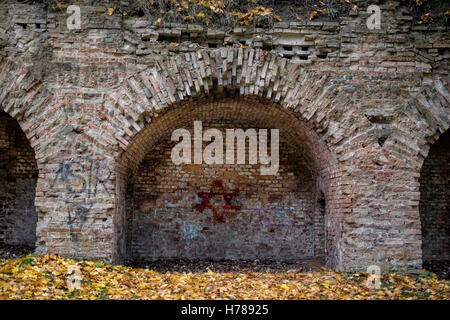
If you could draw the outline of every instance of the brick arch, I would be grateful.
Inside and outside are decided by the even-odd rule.
[[[406,111],[388,125],[393,131],[385,146],[381,146],[381,150],[361,154],[361,149],[367,145],[377,145],[377,138],[378,124],[365,117],[363,98],[369,98],[371,90],[355,90],[358,86],[347,85],[343,76],[307,69],[286,59],[271,54],[265,55],[263,50],[224,48],[216,50],[199,50],[195,52],[178,54],[164,60],[157,61],[154,65],[126,78],[118,90],[106,97],[101,112],[105,122],[101,127],[101,133],[106,139],[118,141],[114,156],[117,160],[134,148],[134,140],[145,127],[170,110],[188,104],[194,104],[203,99],[228,97],[258,99],[275,107],[290,112],[316,132],[330,151],[338,160],[342,182],[338,196],[343,214],[334,222],[339,227],[332,246],[334,261],[329,260],[329,266],[348,269],[360,269],[375,262],[388,269],[419,270],[420,249],[415,234],[421,228],[417,204],[420,197],[413,192],[418,190],[419,163],[428,150],[431,141],[448,126],[448,93],[444,79],[434,80],[418,93],[404,91],[400,98],[406,105]],[[379,177],[381,188],[396,189],[395,182],[387,179],[375,158],[388,159],[399,164],[406,184],[411,185],[411,194],[391,194],[399,206],[392,209],[387,200],[380,208],[375,198],[368,198],[365,194],[366,190],[354,183],[374,183],[370,176]],[[373,225],[365,222],[371,209],[380,214],[393,210],[392,218],[387,216],[392,227],[386,232],[382,222]],[[126,177],[129,164],[124,165],[117,161],[116,195],[124,193],[125,184],[122,177]],[[365,167],[362,156],[373,157],[374,165],[367,177],[355,177],[354,165]],[[389,238],[406,241],[407,245],[393,250],[391,244],[382,245]],[[405,127],[417,128],[421,135],[417,141],[405,131]],[[397,141],[407,154],[415,154],[412,160],[399,153]],[[121,197],[116,196],[116,213],[123,208]],[[406,220],[409,227],[399,234],[396,228],[402,228]],[[116,249],[118,239],[123,239],[123,234],[116,232]],[[122,253],[116,250],[115,258],[119,262]],[[368,234],[360,235],[365,230],[371,230]],[[124,217],[116,214],[115,219],[120,219]],[[436,121],[440,129],[434,130]],[[360,227],[355,228],[355,220]],[[380,232],[386,236],[380,238]]]
[[[448,143],[450,132],[450,94],[448,78],[442,78],[438,77],[427,83],[413,98],[412,104],[414,105],[417,126],[422,134],[417,143],[417,161],[414,167],[414,176],[417,183],[417,197],[413,200],[418,202],[417,212],[420,217],[419,226],[420,231],[421,255],[422,268],[439,273],[448,267],[448,241],[448,197],[445,193],[445,179],[448,175]]]
[[[348,111],[344,104],[349,102],[348,94],[344,90],[340,91],[330,75],[307,69],[287,59],[257,49],[225,48],[215,50],[205,50],[177,55],[165,60],[157,61],[154,65],[126,78],[118,89],[105,98],[105,102],[101,108],[102,117],[106,124],[100,128],[101,134],[117,142],[121,150],[115,153],[117,157],[127,148],[133,136],[156,116],[167,108],[181,102],[194,100],[200,97],[222,97],[233,96],[261,98],[296,112],[320,132],[326,132],[332,121],[334,127],[324,135],[330,146],[341,140],[343,136],[343,130],[339,127],[338,118]],[[351,126],[345,124],[346,130]]]
[[[40,171],[43,167],[38,136],[35,131],[40,125],[38,114],[51,99],[51,95],[39,79],[35,77],[31,71],[5,58],[0,57],[0,108],[4,121],[11,121],[16,134],[14,147],[16,156],[25,157],[19,161],[25,167],[13,174],[12,172],[15,191],[14,202],[14,209],[10,216],[13,222],[17,220],[16,226],[10,226],[14,231],[14,236],[8,240],[11,244],[19,244],[34,247],[36,241],[38,216],[36,212],[40,199],[37,195],[37,187],[44,179]]]
[[[237,96],[233,97],[196,99],[192,101],[185,101],[167,108],[156,117],[134,136],[126,151],[122,153],[118,161],[118,165],[125,170],[127,176],[134,176],[144,157],[159,140],[165,135],[170,134],[173,129],[189,123],[197,119],[204,119],[208,121],[233,120],[237,122],[246,121],[262,128],[284,128],[284,135],[289,143],[298,147],[298,141],[303,141],[301,146],[304,150],[304,155],[313,166],[312,170],[319,172],[331,166],[337,166],[337,160],[331,154],[326,144],[308,123],[301,119],[297,118],[293,112],[283,108],[272,102],[262,99]],[[185,113],[192,115],[186,118]]]
[[[27,247],[33,250],[36,242],[36,231],[37,215],[35,207],[36,184],[38,173],[34,151],[31,147],[29,142],[16,120],[0,109],[0,244]]]
[[[53,95],[32,71],[8,59],[0,57],[0,105],[1,109],[17,121],[30,143],[36,154],[38,166],[40,166],[42,161],[40,161],[44,156],[40,151],[39,138],[43,135],[42,131],[46,129],[43,124],[47,123],[52,113],[45,109],[51,102]]]
[[[164,61],[158,61],[153,68],[148,68],[127,78],[119,90],[107,97],[103,109],[103,116],[108,124],[102,128],[105,135],[116,139],[121,150],[116,153],[117,162],[116,171],[116,205],[115,226],[122,225],[124,216],[116,213],[124,210],[124,198],[120,195],[125,193],[127,177],[146,152],[136,153],[140,146],[139,138],[145,136],[146,128],[173,109],[194,103],[200,103],[203,99],[234,97],[260,100],[276,109],[289,113],[307,126],[310,133],[319,134],[323,137],[321,146],[330,150],[344,138],[344,130],[336,118],[349,109],[342,105],[347,102],[346,93],[337,91],[337,86],[327,75],[304,69],[286,59],[269,54],[265,55],[262,50],[234,49],[202,50],[195,53],[181,54]],[[336,214],[329,222],[334,232],[329,238],[331,243],[328,247],[328,265],[339,268],[342,255],[338,248],[342,230],[340,214]],[[119,261],[123,258],[122,245],[118,244],[125,236],[123,230],[116,230],[115,261]],[[334,195],[336,203],[342,200],[337,190]],[[334,177],[338,181],[337,163],[334,159],[335,168]],[[313,160],[319,169],[320,159]],[[322,169],[331,167],[322,164]],[[315,156],[321,153],[311,152]],[[336,210],[340,210],[340,206],[336,205]],[[346,123],[346,129],[351,126]],[[134,160],[130,159],[137,155]]]
[[[423,267],[434,272],[445,274],[450,260],[450,200],[448,189],[450,174],[450,169],[449,165],[450,159],[450,130],[446,130],[431,147],[427,156],[424,161],[420,171],[419,184],[420,182],[420,198],[419,209],[421,226],[422,254]]]
[[[128,181],[134,181],[134,177],[143,159],[159,142],[165,136],[170,135],[171,131],[178,127],[189,126],[195,120],[199,120],[216,123],[226,119],[235,123],[245,123],[250,124],[257,128],[280,128],[280,135],[298,149],[303,149],[302,153],[308,163],[310,163],[313,176],[317,178],[317,199],[320,192],[324,192],[327,205],[327,236],[326,240],[327,254],[327,264],[338,268],[339,258],[337,251],[337,243],[341,234],[340,211],[339,170],[336,159],[329,150],[327,146],[306,122],[295,117],[293,112],[280,107],[263,99],[236,98],[208,99],[199,99],[195,101],[181,103],[165,110],[134,137],[128,148],[117,161],[116,170],[116,219],[115,223],[116,231],[116,254],[123,254],[124,244],[119,242],[125,241],[124,221],[126,221],[125,214],[125,194]]]
[[[261,99],[266,102],[289,111],[304,122],[317,133],[323,133],[325,144],[331,150],[344,136],[344,130],[352,127],[348,122],[343,129],[337,119],[349,110],[345,105],[349,100],[345,91],[339,92],[336,84],[332,82],[328,75],[305,69],[299,65],[272,54],[264,54],[263,50],[248,49],[224,48],[217,50],[201,50],[191,53],[179,54],[168,59],[159,61],[152,67],[127,77],[118,90],[106,97],[100,111],[104,122],[100,128],[100,135],[107,139],[117,141],[118,149],[113,155],[118,159],[116,170],[116,212],[122,212],[124,208],[123,197],[119,196],[125,192],[125,181],[130,164],[123,165],[123,157],[127,157],[127,150],[133,150],[134,138],[158,117],[174,107],[213,97],[218,98],[233,97]],[[124,255],[118,241],[124,238],[123,230],[116,230],[114,260],[121,261]],[[340,221],[329,221],[336,226],[330,250],[337,251],[342,231]],[[329,266],[340,267],[341,253],[330,253]],[[114,214],[114,225],[122,225],[124,217],[120,214]],[[335,219],[340,219],[338,214]]]
[[[399,128],[410,127],[413,132],[417,133],[416,140],[409,141],[413,144],[413,149],[417,158],[417,163],[413,164],[416,170],[420,170],[426,157],[431,147],[450,126],[450,100],[449,79],[439,77],[425,83],[419,88],[418,92],[411,92],[406,98],[407,107],[403,116],[396,120]],[[402,129],[402,134],[406,136]]]
[[[41,80],[32,70],[18,62],[14,62],[4,57],[0,57],[0,108],[17,122],[24,134],[34,152],[38,174],[36,184],[36,191],[34,201],[34,206],[37,212],[38,217],[36,229],[37,239],[36,250],[39,250],[39,246],[41,229],[45,229],[44,217],[48,210],[45,205],[47,199],[45,195],[50,181],[52,177],[52,170],[48,168],[47,163],[49,155],[49,150],[48,146],[54,146],[53,137],[55,130],[51,125],[58,122],[57,116],[53,107],[53,93],[49,91],[45,85]]]
[[[450,122],[450,97],[447,80],[443,78],[437,78],[421,85],[417,84],[396,97],[395,111],[388,120],[382,118],[380,123],[375,123],[375,133],[386,130],[390,131],[386,140],[381,148],[381,153],[374,158],[381,164],[378,170],[380,179],[376,179],[377,188],[384,191],[382,196],[391,200],[379,207],[375,204],[380,213],[390,213],[387,217],[390,226],[395,226],[392,231],[382,231],[386,233],[385,238],[398,238],[403,246],[393,246],[385,245],[382,239],[374,242],[378,251],[385,251],[384,255],[392,260],[382,268],[393,268],[415,272],[421,270],[423,256],[422,249],[422,229],[419,208],[421,197],[420,188],[421,170],[431,148],[443,133],[449,128]],[[397,178],[384,180],[384,177],[390,176],[395,172]],[[378,201],[381,195],[373,199]],[[355,206],[361,206],[357,202]]]
[[[174,56],[169,59],[157,61],[153,67],[149,67],[126,78],[114,92],[106,96],[103,104],[99,106],[98,115],[103,122],[96,128],[99,136],[108,141],[115,141],[116,145],[113,149],[113,157],[117,159],[128,149],[135,136],[157,117],[175,107],[201,99],[234,97],[258,99],[287,110],[306,122],[315,131],[320,134],[330,150],[336,149],[346,136],[346,131],[353,135],[356,131],[352,122],[357,112],[352,111],[351,96],[344,90],[339,90],[339,82],[328,74],[306,69],[290,60],[271,54],[266,54],[260,49],[223,48],[216,50],[200,50]]]

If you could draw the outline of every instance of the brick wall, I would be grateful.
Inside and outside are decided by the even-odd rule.
[[[34,156],[34,152],[20,127],[16,121],[2,111],[0,111],[0,243],[11,245],[22,245],[34,247],[36,240],[36,228],[37,216],[34,205],[35,192],[37,176],[37,168]]]
[[[420,184],[420,190],[421,194],[420,203],[420,214],[422,226],[422,243],[423,257],[424,261],[435,260],[450,260],[450,132],[447,132],[439,138],[430,150],[428,157],[425,160],[421,171]]]
[[[202,120],[211,125],[222,121],[209,115],[222,113],[229,120],[258,120],[257,127],[277,126],[287,131],[289,143],[302,149],[306,165],[312,167],[313,191],[311,211],[325,213],[313,215],[315,255],[321,255],[320,239],[324,239],[326,263],[331,268],[365,270],[368,265],[378,264],[383,270],[420,271],[422,262],[422,235],[419,209],[421,168],[431,146],[449,127],[449,83],[450,35],[448,27],[413,23],[406,7],[398,2],[380,4],[382,13],[382,29],[371,30],[366,27],[368,1],[353,0],[357,7],[339,21],[281,21],[268,30],[250,27],[216,30],[190,24],[152,23],[141,17],[123,16],[117,11],[108,16],[109,1],[92,3],[80,0],[82,15],[82,30],[67,30],[65,10],[53,12],[45,10],[41,4],[0,2],[0,108],[19,122],[36,155],[38,171],[35,204],[38,215],[37,230],[37,253],[53,252],[68,256],[107,258],[121,264],[132,255],[133,232],[130,206],[140,202],[130,196],[145,160],[171,130],[185,123]],[[239,119],[233,118],[229,107],[240,103]],[[201,181],[209,177],[203,170],[197,174]],[[156,189],[162,183],[155,182],[143,185]],[[162,191],[153,196],[165,196]]]

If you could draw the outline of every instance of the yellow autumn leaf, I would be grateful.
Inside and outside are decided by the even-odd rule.
[[[108,15],[111,16],[114,12],[114,8],[108,8],[107,11]]]
[[[282,21],[281,17],[277,15],[273,15],[273,18],[277,20],[278,21]]]
[[[316,17],[318,16],[318,15],[317,11],[312,11],[314,12],[311,12],[309,19],[312,20]]]
[[[57,6],[60,8],[66,8],[69,6],[66,4],[64,4],[58,1],[56,1]]]
[[[0,275],[1,273],[6,274],[11,273],[13,267],[10,265],[8,264],[6,265],[0,269]]]

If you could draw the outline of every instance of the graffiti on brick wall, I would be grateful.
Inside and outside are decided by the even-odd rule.
[[[296,201],[294,195],[287,195],[279,201],[264,203],[256,199],[247,199],[245,194],[241,194],[238,188],[229,191],[225,188],[222,180],[216,179],[211,184],[209,191],[205,192],[204,191],[194,192],[185,190],[186,184],[182,185],[179,190],[169,194],[165,193],[159,195],[153,203],[146,203],[140,207],[141,211],[153,210],[154,216],[157,216],[159,211],[163,212],[169,209],[173,209],[190,208],[195,210],[195,212],[203,213],[212,212],[213,224],[225,223],[227,214],[238,213],[241,209],[250,210],[256,215],[274,216],[278,220],[297,215],[300,209],[293,205]],[[289,224],[279,222],[271,224],[278,226],[288,226]]]
[[[93,203],[87,203],[75,201],[65,200],[66,207],[67,211],[67,224],[69,228],[71,239],[75,243],[79,241],[79,234],[83,228],[90,212],[93,206]]]
[[[199,222],[189,223],[183,222],[182,226],[181,227],[181,240],[183,240],[187,243],[189,243],[193,240],[199,238],[205,241],[207,240],[206,235],[200,232],[202,229],[202,227]]]
[[[198,196],[201,200],[201,203],[193,204],[193,208],[199,212],[203,213],[206,208],[210,209],[212,211],[214,224],[219,223],[225,222],[225,212],[229,210],[234,211],[239,211],[241,208],[241,206],[232,204],[233,199],[240,195],[239,189],[231,191],[227,191],[224,189],[223,182],[219,179],[217,179],[212,182],[210,190],[207,192],[198,192]],[[212,204],[211,199],[216,196],[220,196],[223,200],[223,204],[219,205]]]
[[[173,194],[174,195],[169,196],[165,194],[160,197],[164,201],[164,205],[169,208],[174,208],[185,207],[187,203],[188,204],[190,203],[197,204],[201,203],[201,199],[194,193],[187,192],[181,191],[179,191]]]
[[[138,255],[155,258],[180,256],[201,258],[207,256],[232,258],[241,256],[243,250],[251,256],[260,256],[270,258],[278,255],[289,258],[295,256],[312,256],[314,247],[313,242],[314,215],[311,203],[300,198],[296,192],[277,195],[266,193],[256,193],[246,186],[231,185],[219,179],[213,179],[206,191],[198,191],[198,187],[184,183],[172,192],[166,192],[151,196],[142,193],[142,201],[133,215],[133,231],[134,239],[143,239],[136,242],[132,250]],[[147,222],[143,226],[142,221]]]
[[[80,156],[77,160],[69,161],[65,161],[60,164],[50,188],[53,189],[56,183],[61,182],[65,185],[67,192],[74,194],[86,194],[88,199],[95,197],[100,189],[106,192],[110,197],[112,193],[108,189],[107,184],[112,174],[112,172],[109,167],[105,164],[104,159],[96,159],[84,156]]]
[[[78,242],[79,238],[77,233],[75,229],[79,229],[77,231],[81,231],[87,219],[89,213],[93,206],[93,203],[88,203],[73,201],[66,200],[65,202],[67,207],[67,221],[70,231],[73,242]]]
[[[144,211],[153,210],[155,215],[157,214],[158,210],[163,210],[166,208],[174,209],[179,208],[191,207],[193,205],[201,203],[201,199],[198,197],[197,193],[186,190],[186,184],[182,184],[177,191],[170,193],[164,193],[159,195],[154,201],[149,203],[145,202],[142,206],[141,204],[140,210]]]
[[[105,193],[108,197],[112,196],[107,184],[111,178],[112,172],[105,162],[103,158],[93,158],[85,156],[78,156],[75,160],[67,161],[63,161],[59,166],[55,176],[49,188],[54,189],[57,184],[62,183],[67,192],[77,198],[77,200],[69,199],[64,200],[66,204],[67,214],[67,223],[69,227],[73,242],[78,242],[78,234],[84,226],[87,220],[89,214],[93,207],[93,199],[101,192]]]
[[[284,195],[281,199],[273,200],[268,200],[264,201],[259,199],[249,199],[244,195],[237,198],[236,201],[242,208],[251,209],[255,215],[272,215],[277,218],[282,219],[298,214],[299,211],[302,211],[294,204],[297,202],[295,194],[288,193]]]

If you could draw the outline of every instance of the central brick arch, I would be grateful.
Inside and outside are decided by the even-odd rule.
[[[118,163],[118,183],[117,188],[121,193],[116,195],[121,208],[116,213],[120,218],[116,228],[116,234],[122,234],[123,238],[118,240],[124,248],[138,232],[131,226],[127,228],[126,223],[132,220],[127,214],[126,206],[130,204],[126,192],[126,186],[143,176],[137,172],[143,170],[140,165],[155,146],[164,149],[168,147],[167,138],[175,128],[191,126],[193,121],[200,120],[207,124],[219,125],[225,123],[232,127],[276,128],[280,130],[281,141],[293,147],[298,153],[307,167],[307,176],[304,171],[296,174],[297,178],[299,174],[305,179],[311,175],[312,188],[306,200],[308,209],[299,209],[289,201],[293,220],[302,218],[295,217],[304,213],[300,211],[308,211],[311,216],[306,218],[316,219],[320,211],[319,204],[320,193],[324,194],[324,200],[326,204],[326,237],[323,233],[320,239],[312,239],[314,233],[318,236],[325,231],[317,224],[312,224],[307,228],[311,235],[304,240],[313,242],[317,249],[326,245],[327,263],[333,265],[337,260],[335,247],[340,235],[339,174],[335,157],[331,154],[326,145],[308,125],[288,112],[266,101],[260,101],[252,99],[229,98],[219,100],[211,99],[204,101],[200,100],[194,103],[184,103],[168,110],[149,124],[134,138],[127,151],[123,154]],[[279,188],[274,188],[269,194],[275,198],[270,202],[278,208],[282,206],[284,218],[286,214],[284,203],[285,198],[300,196],[297,190],[308,185],[307,181],[300,181],[283,184],[288,177],[283,175],[271,177],[270,184],[279,184]],[[247,191],[243,196],[246,201],[248,194],[254,192],[261,196],[260,190],[254,190],[261,186],[239,177],[233,170],[246,170],[234,165],[228,170],[216,165],[212,174],[205,175],[213,180],[218,178]],[[190,190],[198,194],[210,187],[202,177],[209,168],[204,167],[194,168],[188,165],[178,170],[198,183]],[[147,209],[141,210],[141,216],[147,211],[147,218],[133,223],[139,225],[138,228],[144,228],[143,233],[151,233],[152,228],[145,221],[153,220],[151,211]],[[150,199],[155,190],[149,190],[139,207],[154,206],[154,201]],[[169,197],[173,194],[173,187],[185,194],[187,188],[178,185],[175,181],[173,186],[167,186]],[[285,255],[284,259],[298,259],[302,257],[313,257],[311,244],[309,251],[298,257]],[[164,167],[164,173],[172,169],[176,172],[177,168],[168,163]],[[262,258],[255,249],[254,257],[247,252],[247,258]],[[258,216],[255,212],[260,210],[247,209],[248,214]],[[287,238],[284,246],[300,246],[301,244],[291,244]],[[255,174],[250,178],[257,179],[269,179]],[[277,209],[270,209],[268,214],[274,216]],[[215,258],[226,258],[227,255],[216,254]],[[157,169],[151,164],[150,175]],[[243,206],[239,205],[239,212],[242,208],[242,214],[246,213]],[[142,251],[148,252],[148,248],[137,248]],[[284,229],[295,229],[294,224]],[[248,169],[245,174],[251,174],[252,169]],[[286,252],[295,252],[290,247]],[[296,159],[285,159],[292,162]],[[288,192],[290,188],[295,192]],[[299,224],[304,225],[302,219]],[[240,223],[239,218],[235,223]],[[147,239],[147,245],[151,239]],[[283,160],[281,166],[285,165]]]
[[[195,53],[181,54],[164,61],[158,61],[153,68],[148,68],[127,78],[119,89],[108,97],[104,105],[104,116],[109,124],[104,129],[106,135],[114,135],[118,142],[120,149],[116,154],[116,178],[114,232],[115,241],[113,258],[114,262],[123,262],[126,256],[126,203],[125,198],[127,183],[134,174],[147,153],[167,131],[181,125],[180,121],[169,121],[170,117],[183,116],[183,110],[203,110],[197,115],[206,119],[214,112],[204,110],[216,104],[226,110],[226,105],[245,103],[253,113],[244,114],[243,119],[252,120],[258,114],[267,114],[259,122],[259,126],[267,125],[272,126],[280,119],[291,119],[277,124],[298,136],[291,141],[308,141],[304,153],[320,177],[315,183],[320,185],[316,190],[318,202],[322,191],[326,202],[327,219],[326,254],[328,267],[341,268],[341,261],[343,254],[341,243],[343,231],[342,214],[345,210],[347,200],[340,189],[341,174],[332,146],[343,137],[343,130],[338,123],[331,120],[333,116],[341,112],[336,106],[341,105],[346,92],[336,92],[336,85],[332,83],[327,75],[304,69],[288,60],[253,49],[222,49],[220,50],[202,50]],[[225,112],[226,116],[233,118],[232,113]]]

